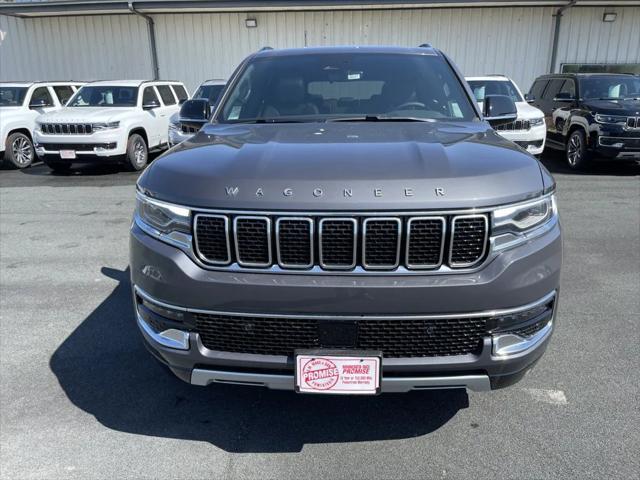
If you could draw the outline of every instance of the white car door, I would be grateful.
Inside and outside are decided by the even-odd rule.
[[[171,115],[178,111],[178,100],[175,96],[173,91],[168,84],[157,84],[156,88],[160,96],[163,105],[161,108],[161,117],[164,123],[163,128],[164,128],[163,133],[161,136],[161,143],[168,143],[168,128]]]
[[[155,147],[161,143],[162,139],[166,137],[168,126],[168,119],[166,119],[166,112],[163,105],[160,101],[156,88],[153,86],[145,86],[142,94],[143,122],[143,126],[147,133],[149,141],[148,147]]]

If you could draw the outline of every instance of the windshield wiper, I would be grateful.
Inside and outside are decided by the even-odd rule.
[[[383,121],[385,122],[389,121],[394,122],[430,122],[434,119],[420,117],[400,116],[371,115],[364,115],[362,116],[346,117],[342,117],[330,118],[325,121],[330,122],[360,122],[358,121],[373,122]]]

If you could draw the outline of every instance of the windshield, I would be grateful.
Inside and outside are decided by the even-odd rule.
[[[194,99],[199,98],[207,99],[212,105],[216,103],[225,86],[226,85],[201,85],[197,90],[193,96]]]
[[[582,99],[609,99],[640,98],[640,78],[631,76],[613,76],[589,77],[580,79],[580,90]]]
[[[232,88],[217,120],[224,123],[262,121],[322,121],[337,119],[359,121],[367,118],[392,119],[410,118],[420,120],[434,119],[468,121],[477,117],[462,85],[447,62],[440,55],[359,53],[330,54],[275,56],[256,59],[250,62]]]
[[[0,106],[21,106],[24,101],[25,95],[28,89],[27,87],[0,86]]]
[[[135,107],[137,103],[138,87],[112,86],[83,86],[67,104],[68,107]]]
[[[520,102],[524,101],[514,84],[510,81],[498,80],[469,80],[468,82],[477,101],[482,103],[487,95],[502,95],[509,96],[515,102]]]

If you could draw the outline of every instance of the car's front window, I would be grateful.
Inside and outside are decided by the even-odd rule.
[[[0,106],[7,107],[16,106],[20,106],[23,104],[27,90],[29,90],[25,87],[7,86],[0,86]]]
[[[482,103],[487,95],[502,95],[509,96],[515,102],[520,102],[524,101],[518,90],[512,82],[507,80],[469,80],[468,82],[477,101]]]
[[[197,90],[193,96],[194,99],[200,98],[208,100],[211,104],[215,104],[217,101],[224,88],[224,85],[201,85]]]
[[[216,120],[223,123],[248,122],[311,121],[376,119],[451,120],[469,121],[477,117],[463,86],[447,62],[439,55],[413,54],[351,53],[328,53],[265,57],[251,61],[234,84]]]
[[[590,77],[580,79],[580,93],[582,98],[587,100],[592,99],[613,99],[640,98],[640,78],[631,76],[614,76]]]
[[[67,104],[68,107],[132,107],[136,106],[138,93],[138,88],[125,86],[83,86]]]

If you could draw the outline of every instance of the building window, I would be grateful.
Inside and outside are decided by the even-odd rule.
[[[603,64],[575,63],[565,63],[561,65],[561,73],[614,73],[619,74],[623,73],[636,74],[640,74],[640,63]]]

